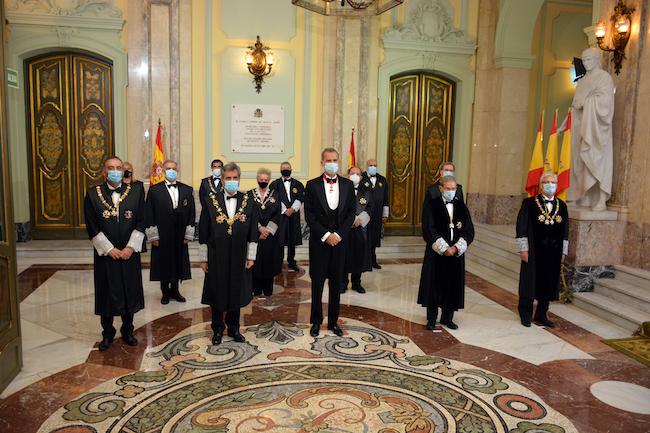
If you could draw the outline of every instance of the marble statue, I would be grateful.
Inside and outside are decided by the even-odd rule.
[[[613,148],[612,125],[614,110],[614,97],[615,89],[613,80],[610,74],[602,69],[600,51],[595,48],[588,48],[582,52],[581,58],[587,73],[577,84],[572,106],[573,123],[571,132],[572,136],[571,173],[570,188],[568,192],[568,200],[577,202],[578,206],[589,208],[595,211],[606,211],[606,202],[611,197],[613,166]]]

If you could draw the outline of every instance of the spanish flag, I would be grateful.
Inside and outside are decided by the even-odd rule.
[[[355,148],[354,141],[354,128],[352,128],[351,139],[349,150],[348,169],[352,167],[356,166]]]
[[[163,163],[165,159],[164,151],[163,146],[163,141],[162,124],[159,118],[158,126],[155,143],[152,167],[150,177],[150,185],[154,185],[160,182],[164,181],[165,177],[163,171]]]
[[[549,172],[558,173],[558,155],[559,151],[558,147],[557,124],[557,109],[555,109],[553,117],[551,131],[548,142],[546,154],[545,165],[545,171]]]
[[[572,116],[571,109],[569,109],[566,121],[566,125],[563,136],[563,140],[559,164],[558,182],[557,193],[558,197],[566,202],[567,193],[570,183],[570,170],[571,148],[571,122]]]
[[[542,147],[543,125],[543,111],[540,115],[540,122],[534,146],[528,173],[525,185],[525,188],[529,196],[536,196],[538,192],[538,187],[540,178],[544,170],[544,160]]]

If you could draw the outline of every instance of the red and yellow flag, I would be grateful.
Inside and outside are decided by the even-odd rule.
[[[155,143],[152,167],[150,177],[150,185],[154,185],[160,182],[164,181],[165,177],[163,171],[163,163],[165,159],[164,151],[163,146],[163,141],[162,124],[159,118],[158,126]]]
[[[558,110],[556,109],[553,116],[552,125],[547,147],[545,162],[545,171],[549,172],[558,173],[558,155],[559,151],[558,147],[557,124],[557,114]]]
[[[570,183],[570,170],[571,148],[571,126],[572,114],[570,108],[567,115],[565,131],[564,129],[562,146],[559,164],[558,182],[557,193],[559,198],[566,201],[567,193]]]
[[[356,166],[355,148],[354,141],[354,128],[352,128],[351,136],[351,140],[349,150],[348,169],[352,167]]]
[[[538,192],[538,187],[540,178],[544,170],[544,161],[542,145],[543,127],[543,111],[540,115],[540,121],[538,130],[535,141],[528,173],[525,185],[525,188],[529,196],[536,196]]]

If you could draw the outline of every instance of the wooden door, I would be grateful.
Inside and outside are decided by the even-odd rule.
[[[0,102],[0,393],[4,390],[21,369],[22,363],[22,356],[19,313],[16,279],[16,259],[11,186],[11,180],[9,150],[7,143],[6,118],[4,51],[0,49]],[[4,14],[3,1],[0,0],[0,46],[5,46]]]
[[[454,83],[448,79],[428,73],[418,72],[403,74],[390,79],[391,102],[390,107],[387,176],[390,189],[390,213],[386,229],[388,233],[399,234],[416,234],[420,232],[422,202],[427,189],[438,181],[438,168],[441,162],[450,159],[452,152],[452,121],[454,97]]]
[[[83,199],[87,188],[101,182],[102,161],[113,153],[112,68],[110,62],[83,54],[73,53],[53,53],[27,60],[29,123],[31,166],[31,193],[33,234],[35,238],[84,238]]]

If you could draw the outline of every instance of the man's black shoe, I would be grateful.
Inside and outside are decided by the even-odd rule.
[[[215,333],[212,338],[212,343],[213,345],[217,345],[221,344],[223,335],[222,331],[217,333]]]
[[[353,290],[361,294],[366,293],[366,291],[360,284],[359,286],[353,287]]]
[[[535,322],[540,325],[543,326],[550,328],[554,328],[555,326],[554,322],[553,322],[548,319],[538,320],[540,319],[535,319]]]
[[[110,347],[112,343],[112,339],[107,338],[103,338],[98,347],[99,351],[105,351]]]
[[[244,336],[238,331],[232,332],[229,331],[228,334],[233,340],[234,341],[238,343],[244,343],[246,340]]]
[[[428,321],[426,325],[426,329],[429,330],[434,330],[435,328],[435,321]]]
[[[380,265],[376,262],[372,264],[372,268],[377,269],[382,269],[382,266]]]
[[[447,327],[448,328],[453,330],[458,329],[458,325],[457,325],[452,321],[448,321],[442,322],[441,320],[441,324]]]
[[[318,324],[313,324],[310,330],[310,335],[313,337],[317,337],[319,334],[320,329],[320,325]]]
[[[288,265],[289,272],[299,272],[300,270],[300,268],[296,265],[298,264],[292,264]]]
[[[160,303],[164,305],[169,304],[170,300],[170,297],[167,295],[163,295]]]
[[[138,344],[138,340],[131,334],[126,334],[128,335],[124,335],[121,337],[124,342],[128,345],[131,346],[135,346]]]
[[[328,326],[329,331],[330,330],[336,335],[340,337],[343,335],[343,330],[337,325],[331,326],[333,327]]]

